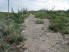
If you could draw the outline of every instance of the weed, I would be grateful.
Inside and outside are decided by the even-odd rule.
[[[38,24],[44,24],[43,20],[36,20],[35,23]]]

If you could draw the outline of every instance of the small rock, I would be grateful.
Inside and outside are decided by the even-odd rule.
[[[25,49],[28,47],[25,45],[24,44],[22,48]]]

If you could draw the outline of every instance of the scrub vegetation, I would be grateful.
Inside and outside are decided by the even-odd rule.
[[[59,32],[63,34],[69,34],[69,10],[65,11],[55,11],[49,10],[51,11],[45,10],[42,10],[38,11],[32,11],[31,13],[35,15],[35,18],[43,19],[47,19],[46,18],[50,20],[50,24],[49,29],[54,31],[55,32]]]
[[[29,11],[25,10],[23,11],[19,11],[16,13],[13,11],[9,13],[9,17],[8,18],[8,13],[6,12],[0,12],[0,52],[5,52],[7,48],[14,44],[15,43],[17,45],[19,45],[19,43],[24,41],[24,37],[22,33],[21,35],[21,33],[23,29],[22,23],[23,25],[25,18],[26,20],[27,15],[28,17],[30,13],[31,14],[35,15],[35,18],[39,18],[34,22],[37,24],[44,24],[43,18],[44,19],[49,19],[50,21],[49,30],[51,30],[55,32],[59,32],[63,34],[64,35],[65,34],[69,34],[69,10],[65,11],[53,11],[49,10],[51,11],[46,10],[34,11]]]
[[[23,29],[22,27],[22,23],[24,23],[24,19],[28,16],[28,12],[25,10],[24,11],[20,11],[16,13],[13,12],[15,11],[13,11],[9,13],[9,17],[8,18],[8,13],[6,12],[0,12],[0,52],[5,52],[7,48],[8,48],[12,45],[14,44],[19,45],[19,43],[24,41],[24,37],[21,33]]]
[[[44,21],[40,19],[38,20],[36,20],[35,23],[38,24],[44,24]]]

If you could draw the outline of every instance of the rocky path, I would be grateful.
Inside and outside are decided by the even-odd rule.
[[[60,33],[56,33],[50,32],[48,31],[49,21],[48,19],[43,19],[44,23],[45,24],[36,24],[35,21],[36,20],[38,19],[34,18],[34,15],[30,14],[32,15],[29,15],[29,16],[25,21],[24,25],[26,25],[25,30],[23,32],[24,36],[27,40],[26,39],[25,44],[27,45],[27,49],[23,52],[67,52],[67,48],[64,46],[63,41],[62,35]]]

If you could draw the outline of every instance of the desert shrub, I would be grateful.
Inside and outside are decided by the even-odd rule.
[[[35,23],[38,24],[43,24],[45,22],[43,20],[39,19],[40,20],[36,20]]]
[[[1,47],[4,49],[8,47],[8,43],[4,42],[1,42]]]
[[[68,25],[69,21],[68,18],[69,20],[68,16],[67,18],[64,12],[61,12],[61,14],[58,12],[57,11],[55,15],[54,12],[52,16],[50,19],[51,25],[50,23],[49,29],[59,32],[61,32],[63,34],[68,34],[68,30],[66,28]],[[59,13],[59,17],[58,14],[57,13]],[[64,30],[65,29],[67,30]]]
[[[48,17],[46,12],[38,12],[36,13],[35,14],[35,18],[45,19],[48,18]]]
[[[67,28],[68,26],[69,28],[69,17],[68,13],[69,15],[69,10],[67,11],[62,11],[58,10],[60,11],[55,11],[49,10],[51,11],[47,11],[43,10],[45,11],[32,11],[31,13],[35,15],[35,18],[46,19],[47,17],[50,21],[50,24],[49,29],[54,31],[57,32],[61,32],[63,34],[68,34],[69,32]],[[64,29],[65,29],[65,30],[64,31]]]
[[[20,41],[20,42],[25,40],[24,36],[19,36],[17,40]]]
[[[52,23],[49,27],[49,29],[56,31],[61,31],[59,30],[65,29],[66,24],[62,23]]]
[[[7,15],[8,15],[8,13],[5,13],[3,12],[3,13],[0,13],[0,21],[1,23],[0,23],[0,32],[2,32],[3,35],[0,36],[0,44],[2,48],[5,48],[7,45],[12,45],[13,43],[18,44],[20,42],[24,41],[24,36],[21,35],[21,32],[23,29],[22,29],[22,23],[24,23],[24,20],[28,16],[26,15],[27,13],[26,13],[27,11],[24,11],[24,13],[22,11],[19,11],[18,13],[14,13],[14,12],[9,13],[10,17],[8,18],[9,21],[7,21]],[[7,22],[8,22],[9,26],[7,25]],[[2,36],[2,37],[1,37]],[[3,49],[4,50],[4,49]],[[2,51],[1,52],[2,52]]]
[[[28,14],[28,13],[27,9],[24,9],[23,12],[23,14]]]
[[[14,34],[7,36],[7,40],[9,44],[17,43],[16,42],[18,38],[18,35],[17,34]]]
[[[13,19],[15,23],[19,23],[19,24],[23,22],[24,22],[24,17],[23,17],[21,12],[17,12],[19,13],[13,13],[13,16],[12,14],[11,19]]]
[[[65,34],[69,34],[69,30],[65,29],[64,29],[60,31],[62,32],[60,33]]]

